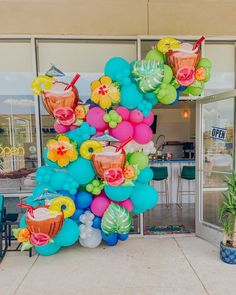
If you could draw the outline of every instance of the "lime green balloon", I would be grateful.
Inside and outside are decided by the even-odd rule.
[[[201,67],[201,66],[205,68],[211,68],[212,66],[212,64],[210,60],[206,58],[201,58],[197,66],[197,67]]]
[[[157,91],[157,95],[159,102],[160,102],[167,105],[172,103],[176,100],[177,94],[176,88],[172,85],[163,83],[160,88],[158,92]]]
[[[155,60],[164,62],[164,57],[163,53],[162,53],[158,50],[154,48],[155,49],[151,49],[147,54],[145,58],[145,60]]]
[[[111,203],[105,212],[102,218],[101,228],[105,234],[109,235],[114,233],[125,234],[129,233],[131,226],[131,218],[130,214],[127,209],[118,205],[119,204]]]
[[[206,72],[206,77],[204,81],[204,82],[208,82],[210,80],[211,76],[211,69],[209,68],[205,68]]]
[[[163,83],[167,83],[166,84],[170,83],[173,77],[173,73],[171,67],[167,65],[164,65],[164,74]]]
[[[188,93],[194,96],[200,96],[203,90],[204,86],[204,82],[203,82],[196,80],[195,81],[195,82],[189,86],[187,87]]]
[[[132,165],[137,165],[137,166],[140,170],[148,166],[149,160],[147,155],[142,152],[134,152],[129,158],[129,163]]]

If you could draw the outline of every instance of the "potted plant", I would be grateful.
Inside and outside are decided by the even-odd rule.
[[[223,227],[224,236],[220,246],[220,256],[223,261],[230,264],[236,264],[236,174],[234,171],[233,174],[224,181],[227,183],[228,190],[223,194],[223,200],[220,206],[219,211],[219,217]]]

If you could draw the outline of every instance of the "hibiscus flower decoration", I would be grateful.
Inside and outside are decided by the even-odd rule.
[[[194,82],[195,78],[194,73],[195,75],[195,71],[194,67],[183,67],[178,70],[176,77],[177,82],[182,86],[188,86],[192,84]]]
[[[91,85],[92,94],[91,95],[91,99],[94,103],[98,104],[101,108],[106,109],[110,108],[112,104],[118,104],[120,101],[120,92],[117,84],[112,82],[111,78],[108,76],[104,76],[97,80],[93,81]]]
[[[75,161],[78,157],[78,153],[76,147],[77,147],[75,142],[71,141],[70,140],[67,136],[63,135],[59,135],[56,139],[52,139],[48,141],[47,146],[48,150],[47,157],[50,161],[55,162],[61,167],[63,167],[67,166],[70,162]]]
[[[30,233],[28,229],[27,228],[23,228],[19,230],[18,236],[17,238],[18,242],[22,243],[28,241],[30,238]]]

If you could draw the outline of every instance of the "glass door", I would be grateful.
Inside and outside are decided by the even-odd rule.
[[[196,235],[201,237],[217,245],[222,238],[222,232],[220,228],[220,223],[218,215],[219,207],[223,197],[222,193],[226,190],[225,177],[230,175],[235,168],[235,104],[236,90],[231,91],[197,100],[197,136],[196,140],[197,152],[197,163],[196,167],[197,171],[196,186]]]

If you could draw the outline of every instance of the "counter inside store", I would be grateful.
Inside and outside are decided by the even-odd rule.
[[[151,155],[150,158],[149,166],[154,167],[161,167],[166,166],[168,170],[168,183],[170,200],[170,204],[177,204],[178,177],[180,177],[183,166],[195,166],[195,159],[194,142],[169,142],[163,143],[161,149],[157,151],[155,155]],[[193,191],[195,183],[194,181],[182,181],[182,190],[187,191]],[[165,190],[163,181],[152,181],[152,185],[156,188],[159,193]],[[188,195],[183,195],[183,203],[195,203],[194,196],[190,194]],[[165,196],[161,194],[159,196],[159,204],[165,203]]]

